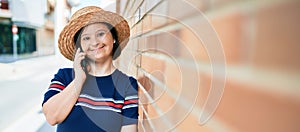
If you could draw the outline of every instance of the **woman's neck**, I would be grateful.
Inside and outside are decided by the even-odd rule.
[[[112,59],[106,59],[105,61],[101,61],[99,62],[91,61],[89,62],[90,66],[91,70],[90,68],[89,74],[93,75],[94,76],[104,76],[112,74],[113,72],[116,68],[113,66]]]

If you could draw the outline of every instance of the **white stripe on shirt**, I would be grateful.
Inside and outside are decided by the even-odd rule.
[[[138,99],[138,96],[136,95],[131,95],[133,96],[128,96],[124,99],[127,100],[134,99]]]
[[[94,101],[110,101],[116,103],[120,104],[118,103],[124,103],[124,100],[115,100],[112,98],[105,98],[93,97],[89,95],[85,94],[80,94],[79,97],[82,97],[90,99]]]
[[[48,91],[52,90],[56,91],[61,92],[62,90],[58,88],[48,88]]]
[[[131,105],[126,105],[121,109],[133,108],[134,107],[138,107],[138,105],[136,104],[129,104]]]
[[[82,106],[96,110],[110,110],[116,112],[121,112],[121,110],[120,109],[116,109],[108,106],[94,106],[86,103],[80,102],[79,102],[74,105],[78,106]]]
[[[66,86],[64,84],[58,81],[52,81],[51,84],[59,84],[63,86]]]

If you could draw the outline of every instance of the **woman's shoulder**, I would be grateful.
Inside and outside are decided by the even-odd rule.
[[[132,85],[136,87],[137,85],[137,80],[131,75],[126,74],[121,71],[117,69],[116,70],[118,71],[114,72],[116,73],[114,74],[118,76],[114,76],[118,78],[115,78],[119,84],[122,84],[122,86],[132,86]]]
[[[116,75],[118,75],[120,77],[126,78],[130,80],[130,82],[135,81],[137,80],[134,78],[134,77],[123,72],[118,69],[116,69],[116,73],[115,71]]]
[[[57,73],[60,74],[72,74],[73,72],[73,68],[60,68]]]
[[[74,72],[73,68],[61,68],[57,71],[56,76],[57,76],[64,79],[69,80],[71,79],[71,81],[74,75]]]

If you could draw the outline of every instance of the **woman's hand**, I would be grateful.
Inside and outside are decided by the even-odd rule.
[[[83,85],[86,79],[86,74],[81,65],[81,61],[85,58],[86,53],[81,52],[79,51],[81,50],[77,49],[74,59],[73,66],[75,74],[75,78],[74,79],[71,83],[66,86],[64,90],[51,97],[48,101],[44,103],[43,107],[43,111],[49,124],[54,125],[58,124],[64,121],[70,113],[72,109],[77,101],[78,97],[80,94],[83,87]]]
[[[81,52],[80,51],[79,47],[76,51],[76,53],[74,59],[73,66],[75,74],[75,79],[73,79],[82,83],[84,83],[85,79],[86,79],[86,74],[81,65],[82,60],[85,58],[86,54],[87,53]]]

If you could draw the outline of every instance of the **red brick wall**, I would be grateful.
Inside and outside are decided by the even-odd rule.
[[[246,0],[240,1],[234,0],[130,0],[117,0],[117,11],[128,20],[131,28],[131,40],[116,63],[120,69],[138,78],[140,85],[140,116],[139,131],[165,131],[169,130],[188,131],[287,131],[300,131],[300,68],[300,43],[300,1],[294,0],[272,0],[260,1]]]

